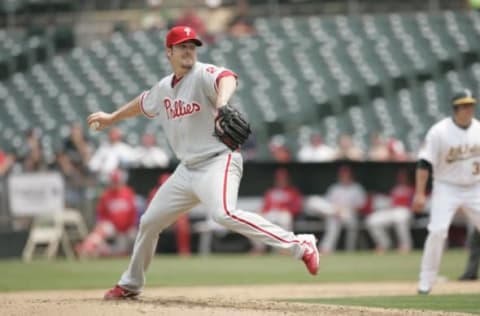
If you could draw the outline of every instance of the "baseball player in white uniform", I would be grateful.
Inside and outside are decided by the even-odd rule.
[[[419,161],[416,173],[416,190],[413,203],[413,209],[419,211],[424,209],[426,201],[425,191],[429,174],[432,173],[433,179],[433,186],[430,217],[428,228],[428,236],[425,242],[418,287],[418,294],[428,294],[434,284],[440,265],[445,240],[453,217],[458,209],[462,208],[475,226],[480,230],[480,122],[474,118],[476,100],[469,90],[464,90],[452,98],[453,117],[444,119],[432,126],[427,135],[419,154]]]
[[[242,155],[237,151],[233,151],[213,135],[216,115],[221,112],[235,91],[237,83],[237,75],[228,69],[197,61],[196,47],[202,45],[193,28],[181,26],[175,26],[166,35],[166,54],[173,70],[172,74],[165,77],[149,90],[142,93],[133,100],[112,113],[99,112],[91,114],[87,120],[89,125],[101,130],[121,120],[143,114],[146,118],[159,120],[173,150],[181,162],[172,175],[157,192],[148,208],[140,220],[139,230],[128,269],[123,273],[117,285],[105,294],[105,299],[122,299],[136,297],[143,289],[145,282],[145,273],[154,254],[159,234],[164,229],[171,224],[181,215],[200,202],[207,206],[213,219],[217,222],[234,231],[288,253],[298,259],[302,259],[310,273],[316,275],[319,265],[319,256],[314,235],[296,235],[272,224],[262,217],[256,214],[236,209],[237,196],[243,168]]]

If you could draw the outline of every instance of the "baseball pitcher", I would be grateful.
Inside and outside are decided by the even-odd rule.
[[[139,229],[130,263],[117,285],[105,294],[105,299],[122,299],[136,297],[141,291],[145,282],[145,273],[154,254],[159,233],[184,213],[200,202],[207,206],[214,220],[228,228],[255,240],[287,252],[296,258],[302,259],[311,274],[316,274],[319,266],[319,256],[314,235],[296,235],[272,224],[262,217],[256,214],[236,209],[237,195],[242,172],[242,157],[237,149],[246,141],[250,132],[249,126],[239,111],[227,104],[237,87],[237,75],[225,68],[203,63],[197,61],[196,47],[202,45],[193,28],[177,25],[166,34],[166,54],[174,73],[165,77],[149,90],[142,93],[129,103],[112,113],[99,112],[91,114],[87,119],[88,123],[100,130],[122,120],[142,114],[148,118],[157,120],[161,123],[171,147],[181,162],[168,180],[160,187],[140,221]]]

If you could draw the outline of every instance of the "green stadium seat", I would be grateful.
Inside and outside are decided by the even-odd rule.
[[[256,20],[257,36],[238,38],[224,37],[216,44],[200,48],[198,52],[201,60],[232,68],[240,77],[238,89],[232,102],[244,111],[255,130],[258,142],[263,142],[276,133],[297,135],[295,131],[304,126],[321,132],[327,142],[333,145],[342,133],[351,134],[365,148],[371,133],[380,131],[387,137],[401,138],[411,150],[416,150],[429,124],[448,114],[450,92],[466,86],[480,93],[480,65],[478,61],[480,26],[480,15],[476,12],[447,11],[430,15],[426,13],[352,16],[326,16],[262,18]],[[81,121],[84,125],[87,114],[102,109],[111,110],[149,88],[171,71],[162,46],[165,32],[138,31],[131,34],[115,32],[108,41],[96,41],[87,47],[73,49],[70,53],[56,57],[43,64],[36,64],[28,71],[16,74],[0,84],[0,98],[5,105],[5,115],[0,118],[0,143],[32,126],[37,126],[45,132],[45,144],[50,146],[57,140],[54,132],[72,121]],[[47,43],[43,37],[31,38],[27,41],[20,35],[0,31],[0,67],[7,67],[10,54],[26,56],[27,63],[35,61],[23,53],[41,50]],[[126,122],[122,127],[128,130],[127,140],[136,145],[145,131],[154,127],[138,119]]]

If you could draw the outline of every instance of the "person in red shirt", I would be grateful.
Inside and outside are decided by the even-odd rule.
[[[178,253],[183,256],[187,256],[191,254],[190,239],[190,225],[189,218],[187,214],[182,214],[177,220],[175,224],[175,229],[177,248]],[[160,175],[158,179],[158,185],[151,190],[148,196],[148,204],[152,200],[156,192],[163,183],[170,177],[170,173],[165,172]]]
[[[92,231],[81,244],[76,247],[77,254],[82,257],[94,257],[102,255],[116,255],[127,254],[131,249],[135,237],[137,220],[137,208],[135,202],[135,194],[132,188],[125,184],[125,174],[120,170],[116,170],[111,173],[109,185],[101,195],[97,205],[97,223]]]
[[[409,252],[412,246],[412,242],[410,233],[411,205],[414,193],[414,188],[409,181],[407,170],[401,168],[397,175],[396,184],[390,192],[389,202],[381,206],[381,198],[376,198],[377,202],[373,204],[374,211],[366,219],[366,226],[375,243],[377,252],[381,253],[390,248],[391,242],[387,231],[388,227],[393,226],[397,236],[399,252]]]
[[[15,163],[15,157],[13,154],[5,152],[0,149],[0,179],[8,173]]]
[[[293,225],[295,217],[302,211],[303,203],[303,197],[299,190],[290,183],[290,177],[288,171],[284,168],[280,168],[275,171],[274,180],[274,186],[265,192],[264,197],[262,211],[263,216],[273,223],[289,231],[293,231]],[[262,244],[254,244],[253,253],[260,253],[265,251],[265,246]]]

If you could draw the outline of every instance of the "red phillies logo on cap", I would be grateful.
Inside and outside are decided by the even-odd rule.
[[[202,46],[202,42],[197,37],[195,30],[187,26],[176,26],[171,29],[167,34],[166,39],[166,46],[169,47],[180,44],[187,41],[192,41],[197,46]]]

